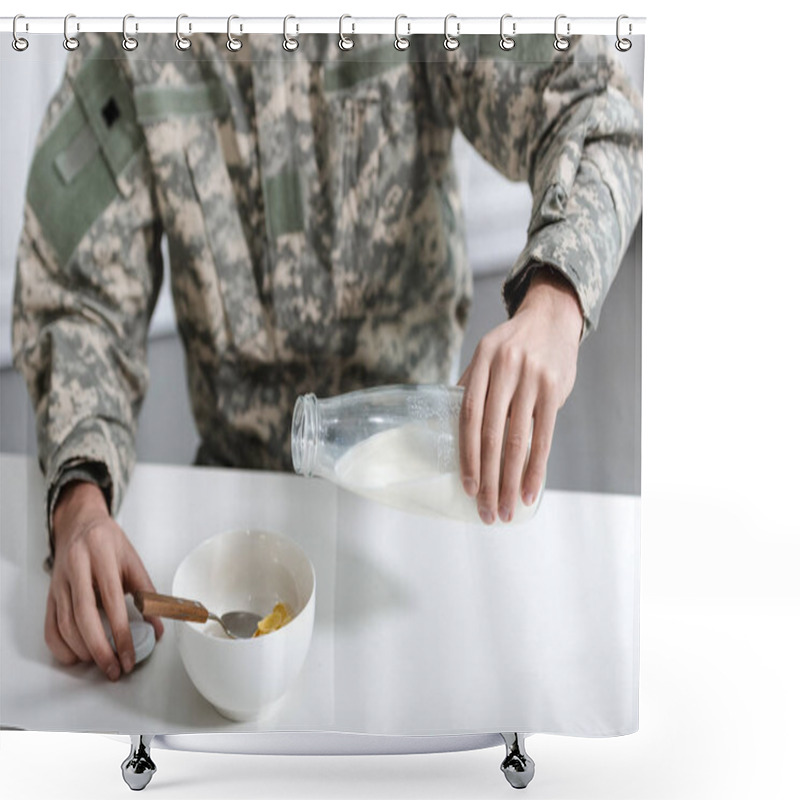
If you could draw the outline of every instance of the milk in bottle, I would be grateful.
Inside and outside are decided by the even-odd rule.
[[[459,458],[459,417],[463,392],[462,388],[437,385],[393,385],[358,391],[327,399],[319,399],[311,393],[299,397],[295,406],[292,429],[292,454],[295,471],[300,474],[321,476],[344,488],[395,508],[482,525],[477,509],[476,499],[468,496],[461,484]],[[538,509],[542,494],[541,489],[532,506],[525,506],[518,497],[511,524],[529,521]]]

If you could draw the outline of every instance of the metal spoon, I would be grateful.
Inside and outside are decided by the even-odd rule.
[[[171,596],[137,590],[133,595],[135,607],[145,616],[156,616],[202,623],[206,622],[209,618],[219,623],[228,637],[233,639],[242,638],[252,638],[261,619],[259,615],[251,612],[241,611],[229,611],[220,617],[208,611],[200,602]]]

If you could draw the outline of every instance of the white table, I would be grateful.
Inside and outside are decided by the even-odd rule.
[[[317,614],[310,652],[299,680],[265,720],[238,724],[221,717],[194,689],[180,662],[171,621],[165,620],[165,634],[150,658],[117,683],[109,683],[93,665],[59,666],[42,640],[48,577],[41,565],[47,553],[41,477],[35,462],[22,456],[0,456],[0,725],[25,729],[162,735],[169,746],[184,746],[189,733],[270,733],[272,752],[286,752],[302,732],[362,734],[361,743],[382,738],[389,753],[395,737],[420,737],[467,741],[502,731],[546,732],[582,736],[611,736],[631,733],[638,728],[639,508],[638,497],[547,491],[537,517],[527,526],[486,528],[423,518],[380,506],[323,482],[285,474],[154,465],[138,465],[118,520],[137,548],[158,590],[169,593],[176,564],[200,541],[225,529],[254,528],[278,530],[294,538],[309,554],[317,574]],[[243,737],[218,737],[243,748]]]

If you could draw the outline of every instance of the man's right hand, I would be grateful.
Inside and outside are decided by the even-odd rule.
[[[57,660],[68,665],[78,661],[95,662],[111,681],[134,669],[135,658],[124,595],[137,589],[155,591],[154,586],[135,549],[110,514],[102,491],[94,484],[76,481],[67,485],[61,492],[53,514],[54,560],[45,618],[45,641]],[[98,600],[102,605],[110,623],[119,659],[115,655],[105,634],[98,610]],[[154,626],[156,638],[161,639],[164,624],[157,618],[146,618]]]

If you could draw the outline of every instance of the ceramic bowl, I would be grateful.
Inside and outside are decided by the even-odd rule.
[[[276,631],[251,639],[229,639],[216,622],[209,619],[206,623],[176,622],[178,648],[184,667],[195,687],[223,716],[236,721],[254,720],[264,715],[273,703],[291,687],[300,673],[310,645],[315,611],[315,576],[312,563],[298,545],[288,537],[273,532],[247,530],[219,534],[206,540],[186,556],[175,573],[172,588],[173,596],[196,599],[217,615],[236,610],[251,611],[262,617],[270,613],[277,602],[287,604],[293,616],[290,622]]]

